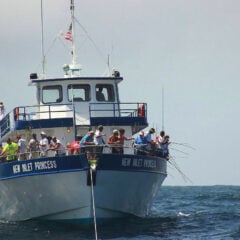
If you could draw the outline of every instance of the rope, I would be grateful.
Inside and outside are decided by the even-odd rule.
[[[93,212],[94,224],[95,238],[96,240],[98,239],[97,232],[97,227],[96,218],[95,203],[94,195],[93,184],[92,169],[95,169],[96,165],[95,164],[91,164],[90,168],[91,184],[91,188],[92,204]]]

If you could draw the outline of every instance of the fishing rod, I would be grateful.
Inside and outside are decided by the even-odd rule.
[[[189,153],[185,152],[175,148],[171,147],[169,147],[169,149],[179,152],[187,156],[189,156]]]
[[[196,149],[187,143],[183,143],[171,142],[173,144],[182,146],[188,148],[193,149],[191,150],[196,150]]]
[[[169,161],[168,161],[179,173],[182,177],[185,182],[191,182],[189,183],[193,184],[193,182],[187,175],[183,173],[173,158],[171,157]]]

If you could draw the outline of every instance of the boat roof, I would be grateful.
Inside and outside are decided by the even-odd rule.
[[[99,81],[106,80],[110,81],[114,80],[118,82],[117,83],[121,82],[124,79],[121,77],[66,77],[64,78],[55,78],[39,79],[31,79],[31,83],[34,84],[44,82],[52,82],[71,81],[77,81],[81,80],[88,81]]]

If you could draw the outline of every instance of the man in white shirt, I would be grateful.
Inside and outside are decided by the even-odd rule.
[[[49,142],[48,144],[48,138],[47,140],[46,134],[45,132],[41,132],[40,135],[41,135],[41,139],[39,143],[40,157],[47,157],[48,146]]]
[[[98,144],[97,152],[102,152],[103,150],[103,144],[105,144],[105,142],[103,138],[103,136],[107,136],[103,133],[103,127],[104,126],[100,125],[97,128],[96,132],[95,130],[94,141],[94,142],[97,146]]]
[[[21,135],[19,135],[17,136],[18,144],[17,142],[18,146],[18,151],[19,153],[18,160],[24,160],[28,159],[27,156],[27,149],[26,140],[21,137]]]
[[[59,139],[57,139],[54,135],[52,138],[51,144],[52,148],[51,146],[50,150],[54,150],[55,152],[55,156],[65,156],[66,154],[66,150],[65,148]]]

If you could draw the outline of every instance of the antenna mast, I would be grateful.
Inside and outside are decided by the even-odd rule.
[[[75,25],[74,8],[75,8],[74,4],[74,0],[71,0],[70,7],[71,14],[71,18],[72,34],[72,53],[71,51],[72,57],[72,64],[75,65],[76,65],[76,56],[75,41],[74,35],[75,33]]]
[[[81,68],[80,65],[77,64],[76,56],[75,39],[75,21],[74,10],[75,6],[74,5],[74,0],[70,0],[70,4],[71,18],[71,40],[72,44],[71,49],[72,62],[69,66],[70,71],[71,73],[71,77],[75,77],[80,76],[80,72]]]
[[[162,85],[162,129],[164,132],[164,88]]]
[[[44,45],[44,35],[43,20],[43,1],[41,0],[41,42],[42,58],[42,78],[45,78],[46,75],[45,68],[46,61],[45,60]]]

